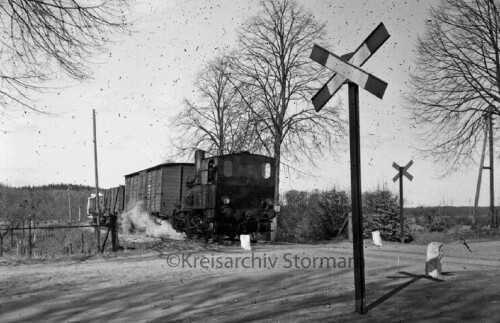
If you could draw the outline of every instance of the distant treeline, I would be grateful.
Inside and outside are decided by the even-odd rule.
[[[462,217],[467,216],[471,216],[472,214],[473,207],[469,206],[423,206],[419,206],[421,207],[407,208],[404,209],[405,214],[416,217],[421,217],[430,211],[442,216],[453,217],[458,216]],[[489,214],[489,207],[482,206],[477,208],[477,215],[482,215]]]
[[[38,186],[22,186],[17,188],[22,189],[26,189],[47,190],[65,190],[69,189],[84,190],[91,190],[95,189],[94,187],[86,185],[72,184],[67,184],[61,183],[59,184],[50,184]],[[1,184],[0,184],[0,186],[5,186]]]
[[[86,221],[86,215],[87,199],[91,194],[95,192],[93,187],[85,185],[66,184],[64,183],[35,186],[12,187],[0,183],[0,203],[4,205],[0,211],[0,221],[4,221],[8,218],[14,217],[20,219],[24,219],[29,217],[33,218],[37,221],[67,221],[71,218],[72,221],[77,221],[79,216],[82,221]],[[405,213],[406,217],[421,218],[428,216],[463,217],[469,217],[472,213],[472,207],[468,206],[418,206],[420,207],[405,208]],[[489,212],[489,207],[478,207],[477,215],[487,215]],[[350,203],[347,194],[342,199],[347,213],[350,207]],[[318,195],[318,192],[299,192],[309,199],[312,196]],[[304,213],[300,213],[298,218],[304,218]],[[332,203],[341,198],[335,195],[335,201],[330,201]],[[325,199],[332,198],[332,196],[326,194]],[[293,196],[292,191],[284,194]],[[342,222],[344,215],[342,214],[340,221]],[[287,199],[292,201],[295,199]]]
[[[73,221],[86,221],[86,216],[87,198],[95,191],[93,187],[83,185],[65,184],[51,184],[40,186],[11,187],[6,185],[0,184],[0,204],[2,204],[0,211],[0,221],[13,221],[24,220],[31,218],[36,221]]]

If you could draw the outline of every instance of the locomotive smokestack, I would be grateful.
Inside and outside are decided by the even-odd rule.
[[[195,171],[197,175],[198,173],[201,168],[202,161],[205,157],[205,152],[204,150],[196,149],[195,152]]]

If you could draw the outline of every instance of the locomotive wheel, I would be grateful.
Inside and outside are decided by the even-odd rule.
[[[221,241],[223,236],[219,234],[217,234],[215,228],[214,224],[213,219],[211,220],[206,220],[204,227],[205,229],[204,235],[205,237],[205,242],[209,242],[210,240],[214,243],[219,242]]]
[[[209,220],[205,217],[203,226],[204,232],[205,242],[207,242],[210,240],[215,241],[215,238],[213,221]]]
[[[214,232],[214,230],[208,230],[204,232],[205,240],[205,242],[209,242],[211,240],[212,242],[216,242],[218,237]]]
[[[200,237],[203,233],[204,232],[203,227],[203,220],[201,215],[196,213],[190,212],[186,213],[185,222],[185,231],[188,238]]]
[[[169,221],[171,224],[173,229],[179,232],[184,232],[186,215],[184,213],[178,212],[174,212],[174,214],[170,217]]]

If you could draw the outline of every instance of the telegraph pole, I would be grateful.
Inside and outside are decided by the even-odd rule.
[[[404,209],[403,188],[403,179],[404,167],[399,167],[399,176],[400,202],[400,237],[401,243],[404,243]]]
[[[482,173],[484,168],[484,162],[486,149],[486,145],[488,140],[488,123],[486,123],[484,130],[484,138],[482,148],[482,152],[479,165],[479,171],[477,183],[475,199],[471,222],[471,228],[475,228],[476,226],[477,214],[477,209],[480,195],[480,191],[482,179]]]
[[[494,228],[498,227],[498,221],[496,217],[495,211],[494,198],[494,159],[493,136],[493,108],[494,108],[491,104],[488,108],[487,113],[485,117],[485,123],[484,138],[481,157],[480,159],[479,170],[476,192],[475,201],[472,217],[471,224],[471,228],[474,228],[476,226],[476,222],[477,210],[479,199],[481,183],[483,169],[488,169],[490,172],[490,209],[489,213],[490,221],[490,228]],[[484,162],[487,142],[488,142],[489,158],[489,166],[484,166]]]
[[[488,110],[489,134],[489,158],[490,180],[490,227],[494,229],[497,225],[496,222],[496,218],[494,202],[494,163],[493,140],[493,106],[490,105]]]
[[[97,216],[97,247],[100,253],[101,250],[100,245],[100,220],[99,199],[99,194],[98,173],[97,152],[96,126],[95,108],[94,110],[93,108],[93,128],[94,146],[94,150],[95,172],[96,194],[96,200],[95,209]]]
[[[70,186],[68,183],[68,189],[67,187],[68,193],[68,207],[69,221],[71,224],[72,220],[71,207],[70,190]]]

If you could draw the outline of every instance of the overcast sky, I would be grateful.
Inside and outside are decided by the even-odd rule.
[[[258,1],[183,1],[138,1],[133,7],[134,33],[110,45],[108,50],[94,67],[93,79],[80,82],[65,79],[57,82],[61,87],[49,93],[38,95],[36,105],[56,114],[51,116],[19,112],[10,119],[2,119],[0,125],[0,182],[11,186],[63,183],[94,185],[94,169],[92,127],[92,109],[96,109],[97,119],[100,187],[112,187],[124,183],[124,175],[164,162],[169,152],[168,140],[173,134],[169,128],[169,120],[183,108],[182,103],[183,98],[193,98],[193,79],[206,61],[234,47],[237,29],[245,19],[257,13]],[[325,22],[333,52],[340,55],[354,50],[381,21],[392,36],[365,65],[364,69],[387,82],[388,86],[383,101],[360,89],[362,184],[364,190],[385,187],[397,193],[400,187],[391,181],[396,172],[391,166],[393,162],[403,165],[413,159],[414,165],[408,170],[414,177],[413,182],[405,181],[404,194],[408,206],[429,205],[470,205],[474,197],[478,170],[476,165],[442,179],[442,166],[424,158],[416,149],[420,144],[417,139],[418,129],[411,125],[409,114],[402,106],[402,95],[407,89],[408,73],[413,67],[413,51],[418,35],[423,33],[428,8],[434,1],[340,0],[300,1],[321,22]],[[283,174],[282,189],[328,189],[334,187],[349,190],[350,182],[348,141],[338,147],[339,157],[335,160],[327,154],[315,169],[308,165],[297,165],[310,175]],[[484,181],[480,204],[488,204],[486,181]],[[347,91],[345,87],[337,94],[347,104]]]

